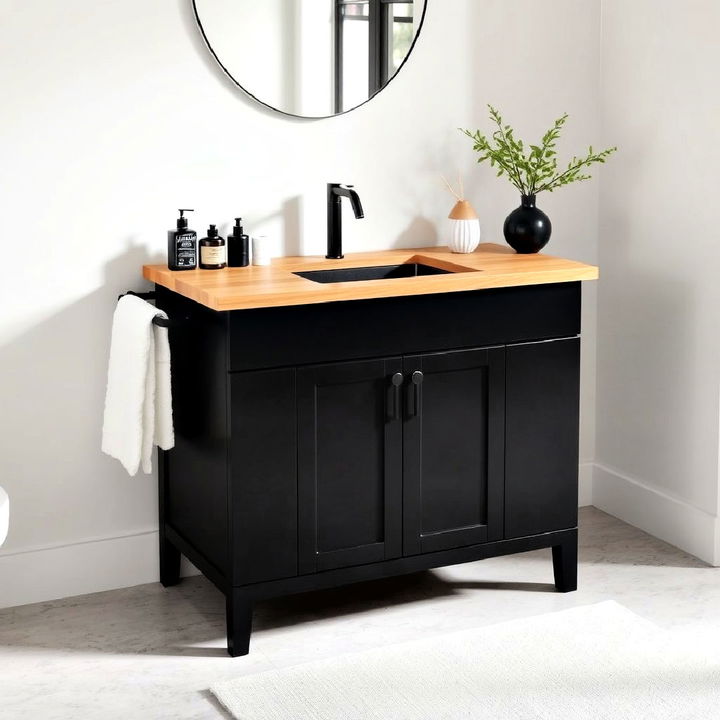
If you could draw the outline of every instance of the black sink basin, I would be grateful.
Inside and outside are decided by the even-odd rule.
[[[420,263],[402,263],[404,264],[380,266],[347,268],[298,272],[293,273],[317,283],[329,283],[402,278],[447,274],[452,272]]]

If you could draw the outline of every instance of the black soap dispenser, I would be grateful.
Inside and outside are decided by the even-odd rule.
[[[242,218],[235,218],[235,225],[232,230],[232,235],[228,236],[227,241],[227,263],[229,267],[245,267],[249,265],[249,258],[250,254],[249,245],[249,236],[243,233]]]
[[[226,268],[226,253],[225,240],[219,234],[216,225],[211,224],[208,229],[207,236],[200,241],[200,268],[213,270]]]
[[[177,221],[175,230],[168,231],[168,268],[171,270],[190,270],[197,268],[197,235],[195,231],[188,228],[188,219],[184,217],[184,213],[194,211],[191,209],[179,209],[180,216]]]

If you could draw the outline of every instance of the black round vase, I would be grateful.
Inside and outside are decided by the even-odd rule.
[[[503,230],[506,241],[519,254],[530,254],[539,252],[549,241],[552,229],[551,222],[547,215],[535,206],[536,195],[521,195],[521,206],[511,212],[505,221]]]

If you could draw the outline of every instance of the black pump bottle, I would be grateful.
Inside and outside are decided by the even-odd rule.
[[[195,231],[188,228],[188,219],[184,217],[184,212],[192,212],[192,209],[179,209],[180,216],[177,221],[177,229],[168,231],[168,268],[171,270],[188,270],[195,269],[197,265],[197,235]]]
[[[243,233],[242,218],[235,218],[235,225],[232,230],[232,235],[228,236],[227,241],[227,263],[229,267],[245,267],[249,265],[249,257],[250,253],[249,246],[249,236]]]

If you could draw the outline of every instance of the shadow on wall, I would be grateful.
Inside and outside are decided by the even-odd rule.
[[[325,248],[325,227],[320,244],[315,237],[315,251],[310,253],[303,230],[304,212],[304,196],[296,196],[284,201],[280,209],[276,212],[257,219],[252,224],[255,234],[267,234],[273,243],[273,253],[275,257],[292,257],[319,253],[318,248]],[[414,218],[403,231],[394,238],[383,238],[387,247],[394,249],[438,246],[438,236],[436,224],[426,217],[418,215]]]
[[[302,215],[303,201],[301,196],[296,196],[283,202],[282,210],[281,211],[284,225],[282,255],[289,256],[299,256],[304,254],[304,247],[302,231]]]
[[[437,211],[432,214],[439,220],[433,224],[434,244],[447,245],[449,241],[450,225],[448,217],[457,200],[449,191],[445,183],[444,177],[456,191],[463,190],[464,197],[471,203],[479,215],[481,227],[481,242],[498,242],[497,233],[489,233],[489,214],[483,211],[482,205],[487,194],[482,173],[478,171],[475,156],[468,141],[455,127],[447,129],[443,137],[436,144],[427,146],[421,158],[422,163],[418,170],[429,179],[434,189],[434,205]],[[504,242],[501,236],[499,241]]]
[[[251,219],[247,226],[252,229],[252,236],[267,235],[269,240],[272,244],[272,253],[274,257],[289,256],[299,256],[305,254],[305,245],[303,233],[303,196],[296,196],[285,200],[277,211],[255,219]]]
[[[0,385],[0,432],[6,440],[2,452],[2,483],[12,500],[11,530],[3,551],[50,543],[73,542],[102,535],[128,531],[129,524],[146,530],[156,524],[155,482],[143,474],[130,479],[117,462],[101,453],[100,444],[106,375],[113,311],[120,292],[147,287],[139,273],[141,265],[165,260],[128,240],[125,251],[105,265],[103,286],[59,311],[0,347],[0,372],[5,379]]]
[[[393,241],[391,247],[394,249],[423,247],[432,247],[438,245],[438,234],[436,224],[426,217],[416,216],[408,225]]]
[[[373,238],[374,247],[378,247],[376,241],[381,241],[386,249],[394,249],[443,246],[448,244],[449,225],[447,218],[456,200],[447,190],[442,175],[453,175],[451,182],[457,183],[457,162],[465,169],[466,158],[457,151],[461,147],[460,134],[449,128],[444,134],[435,135],[426,142],[422,152],[413,157],[407,165],[389,166],[382,170],[397,189],[392,196],[375,197],[380,202],[374,207],[363,198],[367,218],[372,213],[385,213],[390,203],[397,215],[410,219],[405,228],[393,237]],[[466,183],[467,196],[472,199],[471,187]],[[407,183],[408,175],[416,178],[416,182]],[[467,179],[471,175],[463,170],[463,178]]]

